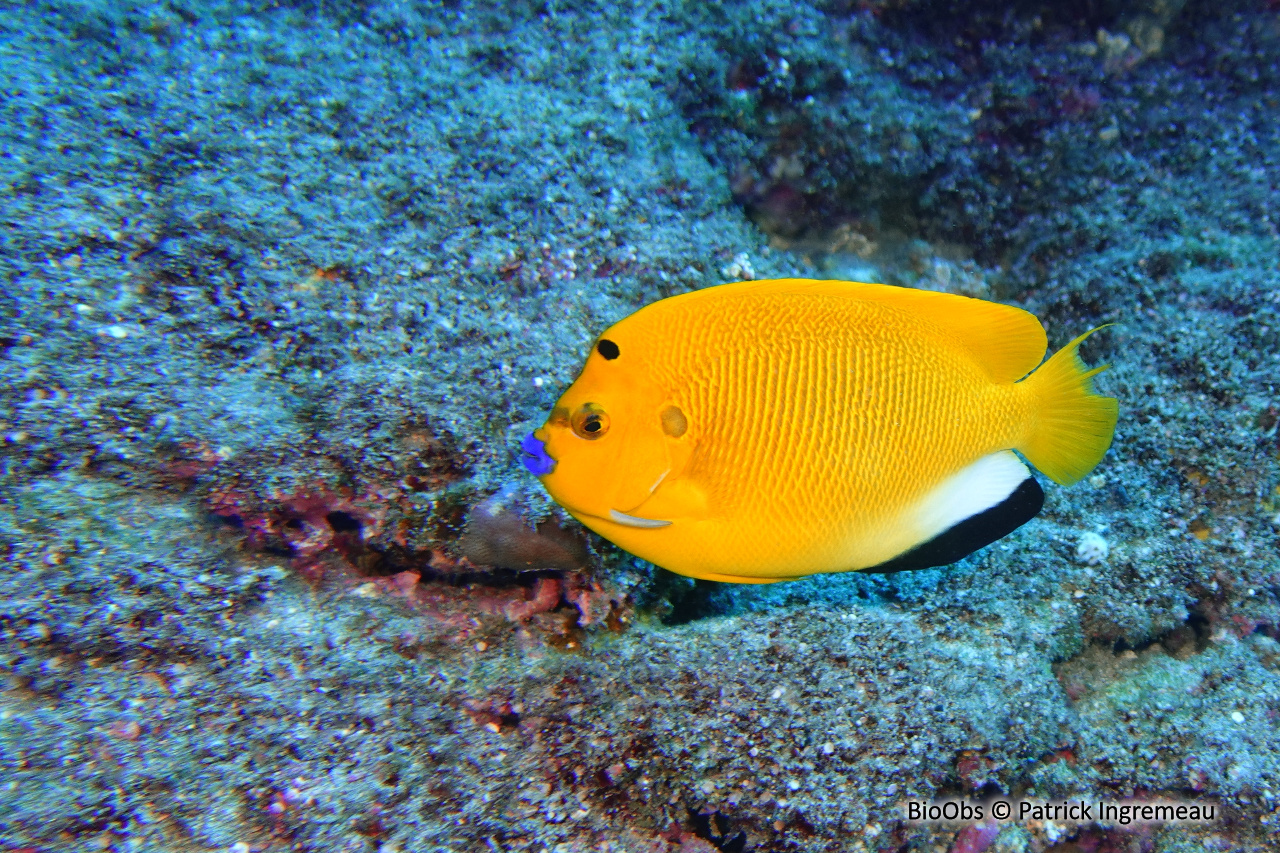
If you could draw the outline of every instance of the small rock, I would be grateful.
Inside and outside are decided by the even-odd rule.
[[[535,527],[528,522],[510,494],[500,494],[487,499],[474,507],[468,516],[464,532],[458,544],[459,552],[474,564],[526,571],[554,569],[577,572],[590,566],[590,554],[584,537],[579,533],[565,529],[555,519],[546,519]]]
[[[1097,533],[1089,531],[1082,534],[1077,543],[1076,556],[1078,560],[1088,565],[1097,565],[1105,561],[1109,554],[1109,545],[1105,539]]]

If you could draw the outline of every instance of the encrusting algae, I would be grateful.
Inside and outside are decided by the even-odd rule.
[[[524,440],[525,463],[557,502],[586,526],[636,555],[677,573],[710,580],[758,583],[847,570],[892,571],[948,564],[1011,532],[1040,512],[1044,494],[1017,452],[1057,484],[1075,483],[1097,465],[1110,445],[1118,413],[1117,400],[1094,393],[1091,379],[1106,367],[1087,369],[1076,354],[1086,332],[1041,364],[1048,343],[1041,322],[1022,309],[967,297],[866,283],[787,279],[734,283],[680,295],[651,304],[607,329],[544,425]]]

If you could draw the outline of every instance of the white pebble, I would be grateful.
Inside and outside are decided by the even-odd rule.
[[[1231,719],[1236,723],[1242,723],[1246,720],[1244,714],[1239,711],[1233,711],[1231,715]]]
[[[1094,532],[1085,532],[1079,537],[1076,553],[1077,559],[1088,565],[1098,565],[1107,559],[1109,552],[1109,546],[1106,540],[1100,535]]]

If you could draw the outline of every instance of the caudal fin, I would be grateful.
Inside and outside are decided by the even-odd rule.
[[[1059,484],[1068,485],[1079,481],[1100,462],[1111,443],[1118,415],[1118,400],[1096,394],[1091,378],[1109,368],[1108,364],[1089,370],[1078,356],[1078,345],[1099,329],[1093,329],[1074,339],[1051,357],[1020,384],[1026,384],[1034,399],[1031,429],[1025,443],[1017,449],[1039,470]]]

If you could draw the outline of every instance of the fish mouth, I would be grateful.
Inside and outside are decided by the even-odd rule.
[[[521,463],[530,473],[540,477],[552,473],[557,463],[546,451],[545,443],[531,432],[521,442]],[[632,515],[610,508],[609,513],[609,520],[625,526],[643,529],[653,529],[669,526],[672,522],[665,520],[644,518]],[[665,471],[649,489],[650,495],[656,489],[668,472]]]
[[[528,471],[536,476],[544,476],[552,473],[556,465],[556,460],[549,456],[546,451],[544,442],[531,432],[520,442],[521,462]]]
[[[672,522],[667,520],[653,519],[644,518],[627,514],[611,508],[609,512],[610,514],[610,519],[616,523],[635,528],[652,529],[669,526]]]

